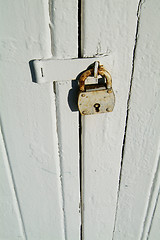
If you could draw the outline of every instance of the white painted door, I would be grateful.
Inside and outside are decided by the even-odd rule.
[[[158,0],[147,1],[102,0],[98,2],[94,0],[71,0],[67,1],[57,0],[11,1],[7,0],[0,3],[1,34],[0,38],[1,58],[1,79],[0,106],[1,124],[0,147],[1,160],[0,164],[1,174],[0,191],[1,195],[0,204],[0,240],[14,240],[18,239],[33,240],[107,240],[129,240],[158,240],[160,231],[159,224],[159,188],[160,184],[159,163],[159,122],[160,118],[159,99],[160,90],[159,77],[159,64],[160,57],[159,36],[160,4]],[[86,69],[90,63],[94,62],[96,58],[103,63],[112,76],[114,89],[116,97],[116,104],[113,113],[84,116],[80,116],[76,106],[78,85],[75,79],[75,67],[80,72]],[[56,67],[58,71],[52,71],[59,63],[57,59],[63,59],[63,68]],[[34,75],[35,62],[40,70],[40,75]],[[77,64],[75,58],[82,58]],[[38,62],[33,59],[45,59]]]

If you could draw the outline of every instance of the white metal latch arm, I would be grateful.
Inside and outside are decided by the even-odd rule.
[[[62,60],[54,59],[46,59],[34,60],[33,62],[34,72],[36,80],[36,82],[40,84],[45,83],[47,83],[55,81],[67,81],[75,80],[77,76],[82,70],[83,69],[85,69],[91,64],[95,61],[99,61],[103,64],[105,65],[106,61],[107,63],[108,56],[103,56],[105,57],[95,58],[87,58],[67,59],[60,59]]]

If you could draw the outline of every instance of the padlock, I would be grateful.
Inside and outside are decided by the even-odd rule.
[[[79,79],[79,87],[78,106],[79,110],[81,114],[81,115],[85,115],[96,114],[101,113],[112,112],[115,104],[115,95],[112,88],[112,79],[110,73],[102,66],[104,65],[99,65],[98,68],[98,75],[101,75],[104,80],[105,80],[104,84],[93,84],[85,85],[85,81],[89,76],[93,76],[94,72],[94,69],[87,69],[87,70],[83,72]]]

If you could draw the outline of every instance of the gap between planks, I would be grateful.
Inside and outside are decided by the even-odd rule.
[[[158,153],[157,162],[154,174],[152,181],[152,184],[150,190],[149,198],[147,206],[147,210],[146,210],[144,222],[142,231],[140,240],[148,239],[150,234],[151,228],[157,205],[160,192],[160,152],[159,150]],[[160,150],[160,146],[159,149]]]
[[[84,233],[83,224],[83,189],[83,154],[82,137],[82,122],[83,118],[79,112],[79,168],[80,186],[80,210],[81,216],[80,233],[80,240],[83,240],[84,238],[84,236],[83,231]],[[78,0],[78,58],[82,58],[82,0]]]
[[[6,156],[6,159],[5,164],[6,168],[8,175],[7,173],[9,180],[10,178],[10,186],[12,190],[14,199],[15,199],[16,204],[17,208],[17,215],[20,227],[23,235],[23,239],[26,240],[28,239],[23,218],[23,216],[21,208],[19,199],[16,185],[13,172],[12,169],[11,163],[9,157],[9,156],[5,139],[5,137],[3,129],[2,122],[0,122],[0,132],[2,140],[2,143],[4,148],[4,152]]]
[[[130,105],[130,100],[131,96],[132,86],[134,71],[135,62],[136,52],[137,45],[138,39],[139,28],[141,12],[141,8],[143,3],[143,0],[140,0],[138,4],[137,13],[136,34],[135,32],[135,41],[133,49],[132,65],[131,74],[130,85],[128,94],[127,107],[126,116],[125,125],[123,141],[122,146],[121,160],[120,167],[119,180],[119,184],[117,194],[117,200],[116,205],[115,218],[113,231],[112,240],[114,240],[114,232],[115,232],[117,216],[118,206],[119,197],[121,184],[121,179],[122,175],[123,165],[124,154],[125,146],[127,131],[128,120]]]
[[[156,200],[155,205],[152,216],[149,228],[147,235],[147,236],[146,240],[148,240],[150,235],[152,225],[156,210],[158,204],[158,200],[160,195],[160,187],[158,193]],[[142,237],[143,237],[143,236],[142,235]],[[142,239],[142,238],[141,237],[141,239]]]

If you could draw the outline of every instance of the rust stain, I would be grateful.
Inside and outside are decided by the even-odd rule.
[[[81,75],[79,78],[79,88],[80,90],[78,100],[78,106],[79,110],[82,115],[87,115],[101,113],[109,112],[113,111],[113,110],[115,103],[115,96],[112,87],[112,78],[109,72],[105,69],[103,65],[101,65],[98,61],[98,70],[96,76],[100,75],[105,78],[106,81],[105,84],[95,84],[85,85],[85,80],[90,76],[94,76],[95,68],[95,63],[91,64]]]
[[[100,75],[106,79],[106,87],[108,91],[108,93],[111,93],[112,91],[112,78],[109,72],[105,69],[103,65],[99,65],[98,68],[98,75]],[[79,81],[79,87],[80,91],[84,91],[85,89],[85,81],[89,76],[93,76],[94,70],[95,69],[88,69],[80,76]]]
[[[92,75],[93,75],[93,69],[88,69],[90,70],[86,70],[80,77],[79,81],[79,85],[80,91],[84,91],[85,89],[85,84],[84,86],[85,82],[86,78],[87,78]]]

